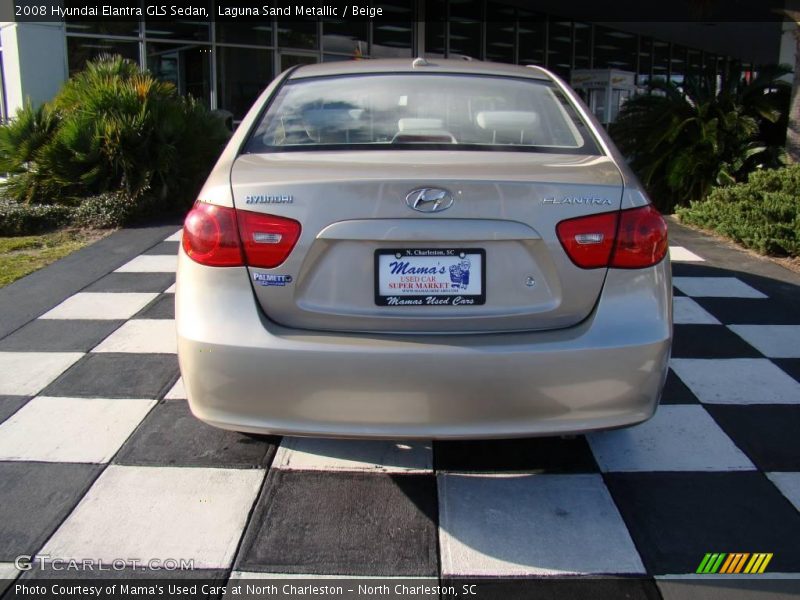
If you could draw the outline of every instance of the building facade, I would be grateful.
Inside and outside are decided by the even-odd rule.
[[[655,77],[681,83],[686,77],[703,75],[717,82],[734,72],[751,71],[757,61],[778,63],[794,45],[784,43],[784,50],[775,50],[773,61],[739,52],[718,51],[701,34],[702,48],[675,40],[669,29],[648,33],[633,23],[609,24],[588,22],[530,10],[523,1],[513,5],[485,0],[389,0],[381,2],[385,17],[375,21],[288,21],[273,19],[237,23],[190,20],[160,21],[125,21],[46,23],[3,23],[0,30],[2,90],[0,108],[5,119],[29,98],[35,104],[51,98],[66,78],[92,58],[108,52],[131,59],[160,78],[174,83],[181,93],[192,94],[210,108],[227,110],[239,121],[262,89],[279,73],[292,65],[359,58],[468,56],[476,59],[546,66],[568,80],[574,69],[615,69],[634,73],[636,84],[642,86]],[[775,49],[781,49],[781,39],[776,40]]]

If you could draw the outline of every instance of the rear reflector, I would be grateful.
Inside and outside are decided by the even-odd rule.
[[[586,269],[606,267],[621,268],[645,268],[656,264],[662,260],[666,254],[668,247],[666,224],[660,214],[650,204],[644,207],[615,212],[597,214],[561,221],[556,228],[558,237],[567,254],[576,265]]]
[[[250,266],[264,268],[273,268],[284,262],[297,242],[301,228],[298,222],[290,219],[210,204],[198,201],[185,219],[182,241],[183,247],[188,256],[197,262],[209,266]]]

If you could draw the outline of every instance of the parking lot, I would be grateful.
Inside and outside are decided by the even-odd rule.
[[[652,420],[634,428],[575,437],[473,442],[370,442],[248,436],[211,428],[191,417],[179,377],[174,330],[174,276],[179,235],[172,226],[124,230],[0,292],[0,580],[19,576],[13,561],[21,555],[112,561],[190,559],[197,575],[219,581],[251,574],[330,576],[430,577],[445,582],[466,577],[507,578],[493,588],[497,598],[547,596],[552,576],[579,576],[567,583],[575,596],[589,589],[593,598],[791,597],[800,591],[800,275],[671,223],[675,320],[675,334],[670,373],[660,409]],[[706,553],[772,553],[763,575],[695,575]],[[49,575],[37,566],[21,576],[32,579]]]

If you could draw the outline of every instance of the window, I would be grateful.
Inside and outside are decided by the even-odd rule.
[[[480,0],[450,0],[449,45],[449,56],[466,56],[478,59],[482,59],[482,6]]]
[[[592,68],[592,26],[586,23],[575,22],[574,25],[574,59],[573,64],[574,68],[579,69]]]
[[[698,50],[689,49],[687,55],[686,77],[693,80],[698,83],[703,76],[703,61],[702,52]]]
[[[487,12],[492,18],[486,22],[486,60],[509,63],[515,63],[516,16],[515,9],[491,3],[487,5]]]
[[[98,21],[85,21],[81,20],[77,21],[66,20],[66,29],[68,33],[83,34],[98,34],[112,36],[138,37],[140,33],[139,21],[118,21],[114,20]]]
[[[567,80],[569,79],[572,67],[572,53],[573,48],[572,39],[572,22],[550,21],[549,26],[548,49],[548,58],[547,65],[551,70]]]
[[[446,0],[430,0],[424,4],[425,16],[425,54],[427,57],[440,58],[445,56],[446,50],[445,46],[446,18],[447,7],[446,6]]]
[[[670,58],[670,43],[654,40],[652,48],[652,80],[658,80],[665,81],[669,78]]]
[[[159,79],[173,83],[181,94],[190,94],[207,106],[210,102],[210,65],[211,49],[210,45],[183,44],[172,44],[153,42],[147,42],[147,68]]]
[[[317,49],[318,43],[317,22],[311,19],[304,21],[278,21],[278,46],[302,49]]]
[[[682,87],[686,73],[687,63],[687,48],[673,44],[670,61],[670,81],[676,85]]]
[[[355,58],[361,57],[368,54],[367,44],[368,38],[368,21],[346,20],[337,20],[335,21],[323,21],[323,52],[328,53],[336,53],[345,54]]]
[[[617,69],[636,73],[637,45],[637,37],[633,34],[599,26],[595,26],[594,45],[594,69]]]
[[[524,65],[531,64],[544,66],[546,64],[545,55],[545,50],[546,30],[547,24],[544,16],[526,12],[520,11],[519,15],[518,36],[518,59],[519,63]]]
[[[393,0],[379,3],[384,12],[384,19],[373,21],[373,43],[370,55],[374,58],[412,57],[413,44],[413,19],[414,13],[412,0]]]
[[[67,40],[68,62],[70,75],[83,69],[87,62],[102,55],[118,54],[139,64],[139,41],[124,41],[108,38],[86,38],[69,36]]]
[[[641,37],[639,45],[639,54],[637,82],[637,85],[641,86],[645,86],[650,82],[653,63],[653,44],[652,39],[645,37]]]
[[[245,44],[267,46],[272,45],[272,24],[270,20],[266,19],[258,22],[229,22],[218,20],[216,23],[216,42],[235,44]]]
[[[272,78],[272,52],[268,50],[218,46],[217,51],[217,74],[218,104],[220,108],[230,111],[233,115],[235,120],[241,120],[256,99]]]
[[[166,16],[159,18],[145,18],[145,36],[149,38],[155,38],[167,40],[210,41],[210,23],[203,18],[189,19],[176,19]],[[214,13],[208,0],[193,0],[192,5],[196,7],[205,7],[206,13],[210,15]]]
[[[599,152],[593,138],[568,101],[554,85],[542,80],[490,76],[414,74],[368,75],[326,77],[294,80],[285,83],[246,145],[246,152],[322,149],[333,146],[411,148],[518,150],[595,154]]]

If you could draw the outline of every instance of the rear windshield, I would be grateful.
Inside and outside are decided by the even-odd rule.
[[[548,81],[520,78],[447,74],[371,74],[290,80],[284,84],[263,115],[244,148],[245,152],[255,153],[293,150],[381,148],[515,150],[585,154],[601,154],[588,129],[561,91]]]

